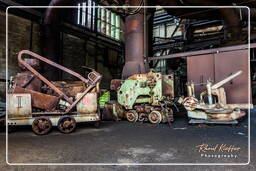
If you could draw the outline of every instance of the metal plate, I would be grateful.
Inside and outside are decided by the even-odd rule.
[[[226,52],[215,54],[215,81],[217,82],[222,80],[240,70],[242,70],[243,73],[228,83],[227,83],[223,86],[225,89],[227,97],[227,103],[248,103],[248,90],[249,92],[248,86],[249,82],[248,67],[248,50],[238,50],[236,51]]]
[[[8,102],[8,116],[11,117],[22,117],[31,115],[32,111],[31,100],[31,95],[29,94],[8,94],[7,98]]]
[[[222,121],[210,121],[204,120],[190,119],[189,122],[189,124],[232,124],[233,125],[238,124],[238,121],[236,120],[230,121],[226,122],[228,121],[222,122],[224,121],[220,122]]]
[[[207,80],[210,79],[214,81],[214,55],[212,54],[208,54],[210,55],[205,55],[195,56],[187,58],[187,77],[188,81],[192,81],[197,84],[200,83],[206,83]],[[199,85],[195,86],[195,93],[197,98],[199,98],[200,93],[204,90],[206,89],[205,85],[201,84],[203,85]]]
[[[88,114],[95,113],[97,110],[98,105],[97,102],[97,93],[88,93],[81,99],[80,103],[79,101],[76,107],[78,112],[78,113],[83,114]],[[77,96],[77,98],[82,94],[80,93],[78,93]]]
[[[35,107],[40,108],[38,109],[43,109],[47,111],[53,111],[56,107],[59,101],[59,99],[58,97],[45,94],[30,90],[26,89],[16,86],[14,90],[12,91],[15,93],[27,93],[31,94],[32,98],[32,106]]]

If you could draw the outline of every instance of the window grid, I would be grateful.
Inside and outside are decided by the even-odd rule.
[[[87,1],[79,3],[78,2],[77,19],[77,24],[81,26],[85,27],[91,30],[96,31],[116,40],[120,40],[121,38],[121,20],[120,16],[110,10],[98,5],[92,0],[87,0]],[[88,8],[85,7],[88,6]]]

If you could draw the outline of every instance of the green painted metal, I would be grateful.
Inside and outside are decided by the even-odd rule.
[[[110,92],[108,91],[104,93],[100,96],[99,100],[99,104],[102,109],[104,107],[106,102],[110,101]]]
[[[163,101],[165,97],[163,95],[163,83],[168,84],[172,87],[173,87],[173,77],[169,78],[170,77],[164,77],[161,73],[157,73],[153,71],[148,72],[150,73],[144,74],[137,74],[132,76],[123,82],[120,88],[117,93],[118,93],[117,97],[118,101],[118,103],[125,107],[127,109],[133,109],[134,104],[148,103],[154,106],[159,106],[161,101]],[[163,81],[163,77],[165,80],[166,81]]]

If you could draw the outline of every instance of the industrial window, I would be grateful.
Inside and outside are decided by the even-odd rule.
[[[94,30],[95,24],[95,19],[96,7],[95,9],[96,4],[95,2],[91,0],[87,0],[87,1],[79,3],[78,4],[77,22],[77,24],[85,27],[89,29]],[[88,5],[88,9],[87,7]]]
[[[121,27],[120,29],[121,21],[120,16],[115,13],[114,13],[108,9],[105,8],[101,6],[98,9],[97,27],[97,31],[102,33],[110,37],[115,39],[120,40],[121,32]]]
[[[91,30],[96,31],[105,35],[108,37],[118,40],[120,40],[121,36],[121,20],[120,16],[113,12],[109,9],[104,8],[104,6],[100,6],[97,4],[92,0],[87,0],[87,1],[79,3],[78,2],[77,22],[78,25],[85,27]]]

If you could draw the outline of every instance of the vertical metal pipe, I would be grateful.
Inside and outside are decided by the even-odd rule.
[[[209,104],[213,104],[212,94],[212,90],[211,87],[212,83],[209,81],[207,81],[207,85],[206,85],[208,97],[208,102]]]
[[[190,97],[192,96],[192,91],[191,86],[188,82],[187,87],[187,96]]]
[[[144,15],[143,8],[137,13],[132,15],[128,15],[125,19],[125,65],[123,69],[122,75],[123,79],[124,79],[134,74],[142,73],[146,73],[146,68],[144,62]],[[129,0],[129,5],[133,6],[137,6],[139,1],[135,0]]]
[[[195,85],[192,81],[191,83],[191,92],[193,97],[195,97]]]

